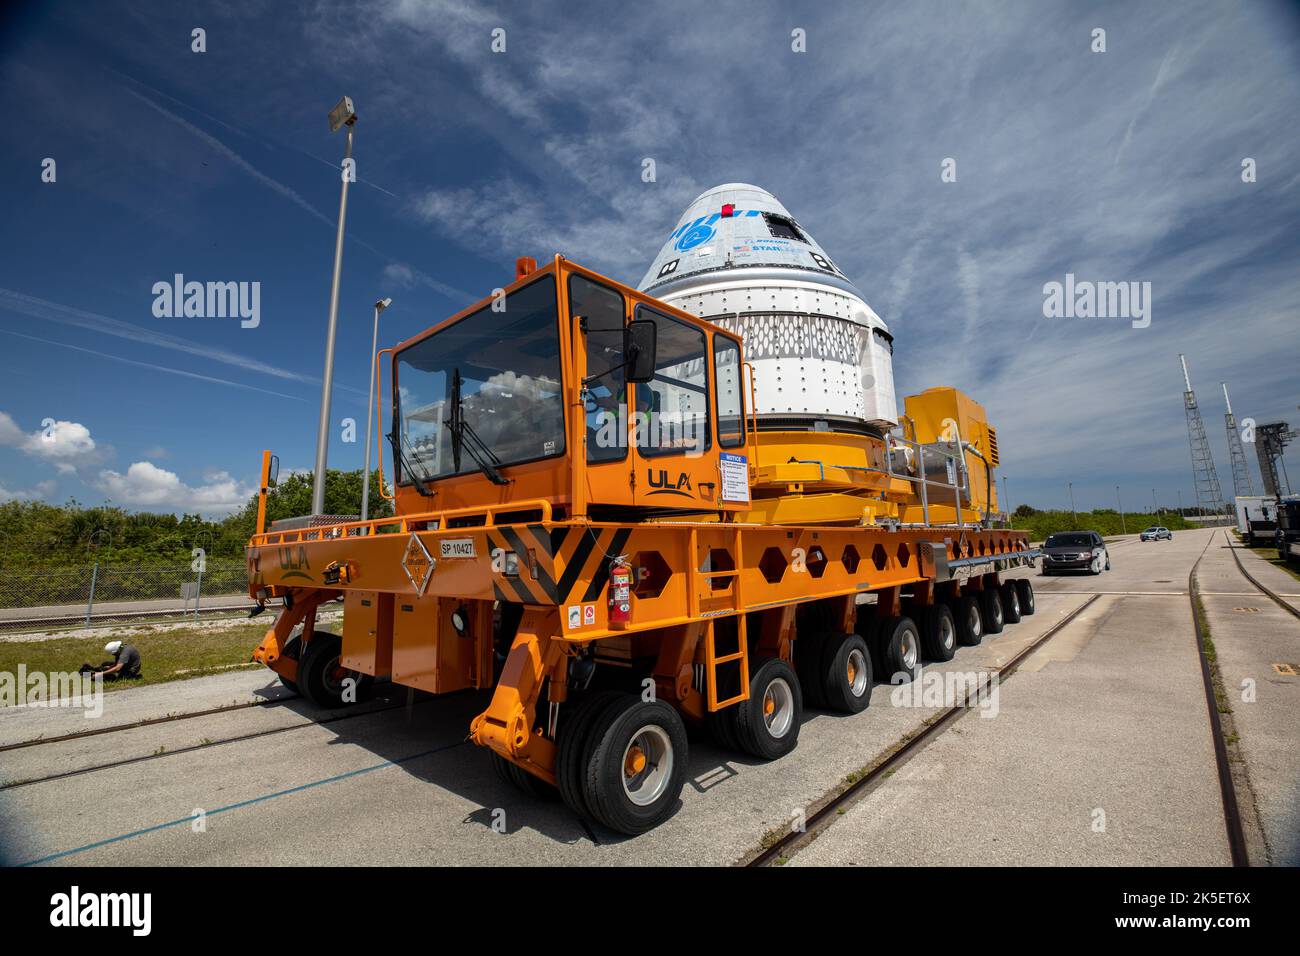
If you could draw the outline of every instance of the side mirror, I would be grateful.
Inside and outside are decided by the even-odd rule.
[[[271,459],[270,466],[268,472],[268,478],[267,482],[268,488],[276,487],[278,481],[279,461],[278,456],[273,455]]]
[[[624,357],[626,364],[625,381],[636,384],[648,383],[654,379],[656,369],[657,323],[651,320],[634,320],[624,327]]]

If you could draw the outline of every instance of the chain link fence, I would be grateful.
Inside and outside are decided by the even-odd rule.
[[[11,568],[0,570],[0,629],[12,629],[44,623],[65,623],[107,617],[144,616],[197,609],[211,605],[249,604],[247,568],[243,561],[208,562],[202,572],[193,569],[190,563],[157,566],[97,564],[64,568]]]

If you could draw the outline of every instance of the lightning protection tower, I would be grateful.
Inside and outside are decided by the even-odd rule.
[[[1180,354],[1185,384],[1184,401],[1191,451],[1197,507],[1202,514],[1222,514],[1225,507],[1210,448],[1188,372],[1185,356]]]
[[[1222,383],[1226,409],[1225,421],[1227,437],[1227,443],[1233,480],[1234,494],[1239,497],[1246,496],[1253,496],[1253,486],[1247,458],[1244,453],[1240,435],[1230,401],[1226,383]]]

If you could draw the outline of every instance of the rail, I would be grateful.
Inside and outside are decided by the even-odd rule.
[[[408,534],[414,526],[435,524],[437,529],[441,529],[445,522],[456,518],[483,515],[485,520],[482,527],[495,527],[497,516],[504,513],[512,514],[535,511],[540,512],[539,521],[546,523],[552,521],[552,505],[548,500],[534,499],[497,504],[393,516],[392,517],[276,531],[272,530],[250,537],[250,545],[255,547],[336,539],[346,537],[361,537],[374,536],[384,533]],[[380,528],[395,527],[396,532],[381,532]]]

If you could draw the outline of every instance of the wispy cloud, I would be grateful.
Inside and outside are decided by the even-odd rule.
[[[276,378],[319,386],[319,379],[270,364],[258,359],[205,343],[195,342],[96,313],[86,311],[0,287],[0,308],[52,322],[210,360],[251,372],[268,375]],[[160,370],[263,391],[252,386],[168,368],[140,363]],[[335,386],[359,394],[365,394],[352,386]]]
[[[194,124],[143,95],[126,86],[125,91],[130,95],[186,130],[225,157],[242,171],[328,226],[334,227],[336,223],[305,200],[297,191],[260,171],[234,150]]]
[[[60,348],[72,350],[117,362],[176,376],[265,394],[296,401],[307,401],[301,397],[262,388],[248,384],[141,361],[67,343],[59,342],[5,329],[0,329],[1,333]]]

